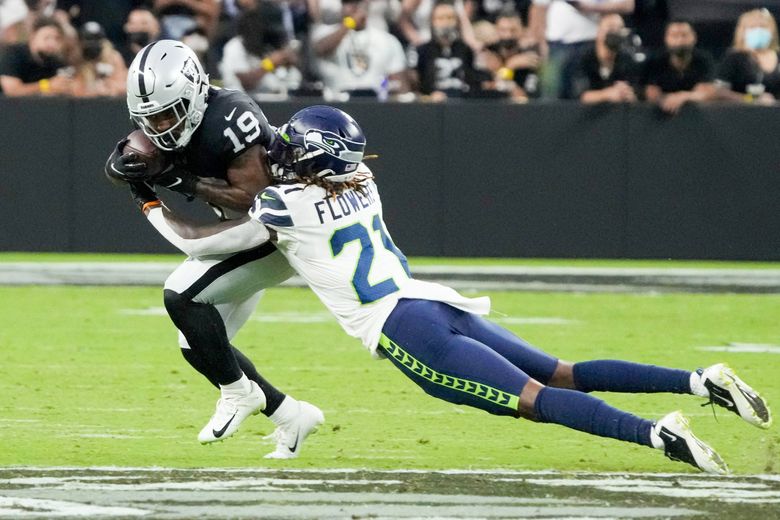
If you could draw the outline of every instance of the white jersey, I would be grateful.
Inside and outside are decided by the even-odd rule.
[[[405,256],[394,244],[382,220],[382,205],[377,188],[367,168],[361,164],[359,172],[366,175],[363,193],[349,190],[334,198],[326,196],[325,189],[301,184],[280,185],[267,188],[257,197],[250,214],[278,233],[278,247],[298,274],[302,277],[334,315],[348,334],[359,339],[374,354],[384,323],[401,297],[442,301],[460,309],[480,314],[488,314],[490,306],[488,297],[473,299],[465,298],[452,289],[441,285],[411,278]]]

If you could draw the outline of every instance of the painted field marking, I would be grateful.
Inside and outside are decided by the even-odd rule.
[[[309,312],[264,312],[260,310],[249,319],[252,321],[270,323],[319,323],[336,322],[335,318],[328,312],[323,311]],[[515,325],[566,325],[575,324],[580,322],[560,317],[527,317],[505,316],[491,316],[489,320],[499,323]],[[117,311],[119,314],[131,316],[168,316],[164,307],[149,307],[144,309],[121,309]]]
[[[601,519],[675,518],[700,515],[704,512],[680,503],[657,505],[635,503],[623,504],[617,501],[528,490],[519,495],[494,493],[491,475],[522,476],[545,480],[558,474],[539,472],[448,470],[441,471],[407,470],[370,472],[354,469],[321,471],[264,469],[228,469],[114,468],[19,468],[0,468],[0,487],[0,518],[10,518],[67,516],[76,518],[144,516],[177,519],[208,517],[348,518],[352,517],[451,519],[497,518],[565,518],[574,520]],[[475,475],[484,487],[472,488],[463,494],[441,493],[441,480],[413,492],[397,490],[415,479],[446,475],[461,479]]]
[[[44,499],[0,496],[0,518],[7,517],[17,518],[22,517],[34,517],[38,518],[63,517],[134,516],[145,516],[153,511],[135,508],[108,506],[100,506],[68,501]]]
[[[745,343],[732,342],[725,346],[704,346],[696,347],[697,350],[716,352],[743,353],[757,353],[780,354],[780,345]]]

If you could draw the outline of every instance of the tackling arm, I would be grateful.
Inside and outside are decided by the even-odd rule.
[[[251,147],[234,159],[227,171],[227,184],[220,180],[190,175],[186,183],[178,179],[183,175],[174,169],[168,174],[172,179],[154,178],[155,183],[200,199],[214,205],[242,212],[248,211],[251,206],[255,196],[270,183],[265,149],[260,144]]]
[[[146,217],[162,236],[177,248],[189,256],[196,257],[207,255],[226,254],[238,252],[258,246],[269,240],[270,236],[268,230],[262,223],[247,216],[241,219],[225,221],[208,225],[198,225],[183,219],[162,206],[156,206],[144,210]]]

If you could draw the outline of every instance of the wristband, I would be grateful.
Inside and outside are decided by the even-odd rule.
[[[38,83],[40,92],[44,94],[49,93],[51,89],[50,82],[48,79],[42,79],[38,81]]]
[[[275,65],[272,60],[268,58],[264,58],[261,62],[261,68],[267,72],[271,72],[275,69]]]
[[[343,18],[343,25],[347,28],[351,30],[353,30],[356,28],[357,24],[356,20],[351,16],[347,16]]]
[[[143,205],[141,209],[142,213],[146,213],[147,208],[149,210],[161,206],[162,204],[160,200],[153,200],[148,202],[147,202]]]

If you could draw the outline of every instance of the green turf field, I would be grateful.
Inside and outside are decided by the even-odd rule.
[[[501,266],[554,267],[599,267],[622,268],[682,268],[705,269],[780,269],[780,262],[717,261],[713,260],[637,260],[615,259],[551,259],[529,258],[453,258],[431,257],[410,257],[411,265]],[[44,253],[0,252],[0,263],[5,262],[145,262],[149,261],[179,263],[183,257],[179,254],[168,255],[84,253]]]
[[[211,415],[218,394],[179,355],[173,327],[163,314],[160,288],[0,287],[0,350],[4,354],[0,370],[0,465],[31,465],[211,467],[254,466],[308,468],[485,468],[615,471],[687,471],[690,467],[668,461],[658,452],[615,441],[597,439],[559,427],[496,417],[429,398],[386,361],[374,361],[357,341],[346,336],[308,289],[277,289],[269,290],[254,318],[233,342],[253,358],[270,380],[295,396],[316,403],[326,412],[326,426],[308,441],[300,459],[274,463],[261,458],[272,447],[261,438],[272,430],[271,423],[261,416],[248,420],[236,436],[216,446],[199,446],[195,436]],[[567,359],[619,358],[689,368],[726,360],[772,403],[780,403],[779,354],[701,352],[697,347],[724,345],[730,342],[780,344],[780,295],[662,295],[491,293],[496,318],[532,342]],[[718,449],[736,473],[780,473],[780,423],[768,431],[759,430],[720,409],[701,408],[702,400],[691,396],[602,394],[610,403],[652,419],[679,408],[692,416],[694,431]],[[522,321],[528,318],[558,318],[551,320]]]

